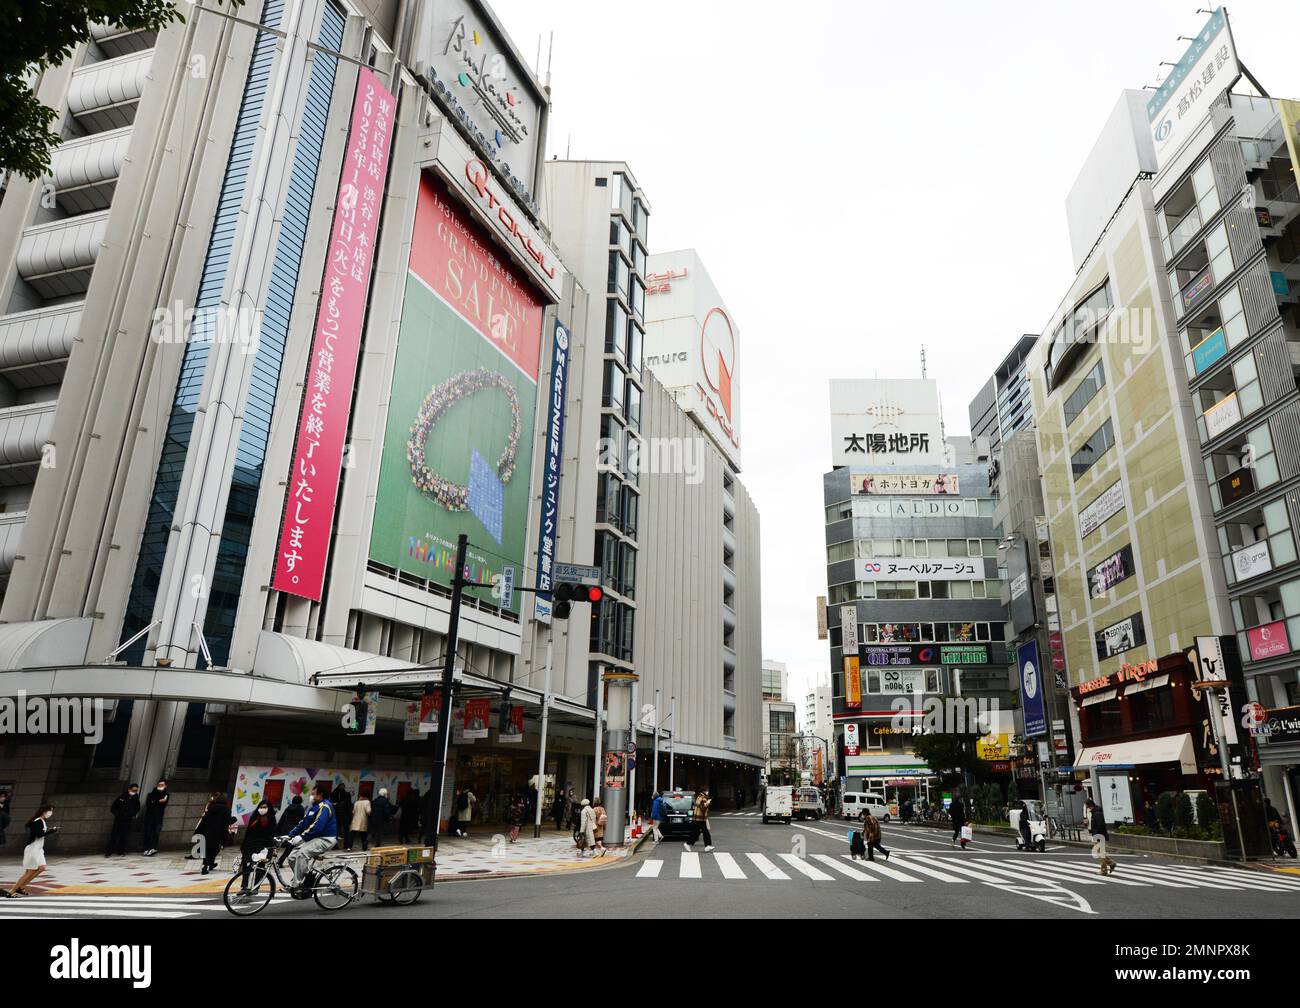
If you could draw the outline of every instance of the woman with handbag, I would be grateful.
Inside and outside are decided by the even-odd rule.
[[[595,852],[593,856],[604,856],[606,850],[603,845],[603,838],[608,820],[606,811],[598,796],[592,809],[594,818],[594,846]]]

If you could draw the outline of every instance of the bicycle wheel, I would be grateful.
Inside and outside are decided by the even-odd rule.
[[[359,896],[360,885],[356,872],[346,865],[339,864],[327,868],[319,874],[312,891],[314,900],[322,910],[335,910],[343,908]]]
[[[263,869],[252,872],[249,889],[244,889],[242,873],[238,872],[231,877],[224,889],[223,902],[228,911],[238,916],[250,916],[259,912],[269,904],[275,895],[275,881],[271,873]]]
[[[418,870],[408,870],[399,873],[390,880],[388,886],[388,898],[391,902],[404,906],[411,905],[420,898],[424,885],[422,878]]]

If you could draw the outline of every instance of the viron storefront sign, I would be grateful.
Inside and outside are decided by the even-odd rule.
[[[321,599],[331,536],[376,238],[386,180],[396,102],[369,67],[360,68],[344,160],[340,177],[294,452],[271,588],[316,601]]]

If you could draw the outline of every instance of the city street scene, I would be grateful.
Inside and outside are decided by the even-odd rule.
[[[1299,6],[1279,0],[1200,9],[1176,0],[916,5],[819,0],[798,9],[732,0],[653,9],[611,0],[10,0],[0,18],[0,790],[0,949],[39,982],[100,980],[180,992],[189,920],[219,921],[204,947],[247,955],[246,921],[499,919],[924,921],[953,968],[1007,952],[963,922],[1018,921],[1078,982],[1248,984],[1288,975],[1281,920],[1300,918],[1300,132]]]

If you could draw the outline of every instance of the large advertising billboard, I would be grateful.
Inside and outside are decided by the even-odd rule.
[[[508,566],[522,573],[528,516],[533,437],[543,308],[538,296],[494,249],[486,235],[450,197],[442,182],[426,175],[420,187],[384,442],[369,554],[372,561],[450,586],[458,534],[468,534],[467,577],[488,583]],[[490,600],[491,588],[468,588],[469,593]]]
[[[334,516],[376,238],[387,171],[396,102],[371,69],[364,67],[359,71],[343,167],[340,174],[327,259],[313,337],[271,588],[317,601],[321,599]]]
[[[1214,101],[1240,78],[1241,73],[1225,8],[1219,7],[1214,12],[1146,104],[1155,152],[1160,166],[1164,167],[1205,117]]]
[[[1027,738],[1045,734],[1047,730],[1042,678],[1037,641],[1032,639],[1018,646],[1017,652],[1021,689],[1021,698],[1024,721],[1024,731]]]

